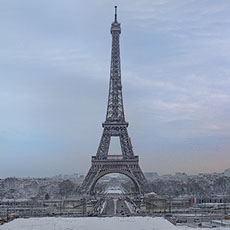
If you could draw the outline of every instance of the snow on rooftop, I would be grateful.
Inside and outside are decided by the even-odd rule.
[[[181,226],[179,227],[173,225],[169,222],[163,218],[159,217],[151,218],[153,217],[108,217],[104,218],[92,217],[68,218],[66,218],[58,217],[60,218],[50,217],[46,217],[42,218],[17,219],[9,223],[0,226],[0,230],[126,230],[130,229],[135,230],[193,230],[190,228]]]

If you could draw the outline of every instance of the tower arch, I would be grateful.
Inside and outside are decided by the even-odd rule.
[[[126,176],[132,181],[135,187],[136,193],[139,194],[141,193],[141,189],[138,183],[134,177],[129,173],[128,172],[120,171],[112,170],[114,171],[106,171],[102,172],[96,177],[92,183],[90,188],[89,189],[89,194],[93,195],[94,193],[95,187],[97,183],[100,179],[106,175],[114,173],[118,173]]]

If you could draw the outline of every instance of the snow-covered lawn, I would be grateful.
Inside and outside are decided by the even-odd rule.
[[[192,228],[180,227],[176,227],[166,220],[160,217],[153,218],[149,217],[113,217],[99,218],[95,217],[75,218],[62,218],[48,217],[46,218],[37,218],[21,219],[17,219],[9,223],[0,226],[0,230],[184,230],[184,229],[188,230]]]

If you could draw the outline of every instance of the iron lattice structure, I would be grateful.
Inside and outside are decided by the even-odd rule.
[[[110,75],[110,80],[108,101],[106,117],[106,121],[102,124],[103,128],[103,132],[96,156],[92,156],[92,164],[90,169],[82,184],[80,189],[82,193],[93,194],[94,188],[98,180],[105,175],[111,173],[120,173],[126,175],[134,182],[137,193],[143,193],[148,182],[147,181],[139,165],[139,160],[138,156],[134,155],[130,138],[127,130],[128,124],[125,120],[124,108],[122,94],[121,75],[120,54],[119,37],[120,39],[121,29],[120,24],[117,20],[117,7],[115,7],[115,19],[111,26],[112,42],[111,64]],[[119,136],[120,140],[122,155],[108,155],[110,142],[112,136]]]

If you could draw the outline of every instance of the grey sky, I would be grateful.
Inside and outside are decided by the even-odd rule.
[[[110,25],[113,19],[113,6],[118,4],[118,18],[122,25],[121,44],[122,78],[126,118],[130,125],[129,130],[135,153],[140,156],[140,164],[144,171],[156,171],[161,174],[180,171],[190,173],[222,171],[230,166],[229,148],[230,128],[230,72],[229,68],[230,60],[230,0],[138,0],[99,1],[49,0],[32,1],[0,0],[0,7],[0,84],[0,154],[1,160],[0,177],[13,176],[49,176],[61,173],[86,172],[90,166],[91,155],[95,155],[102,132],[101,123],[105,118],[109,78],[111,44]]]

